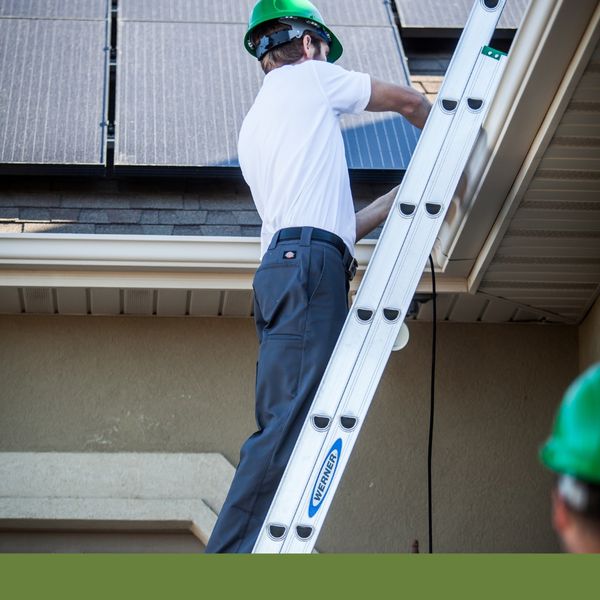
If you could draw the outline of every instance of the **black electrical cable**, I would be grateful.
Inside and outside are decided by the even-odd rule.
[[[430,255],[429,259],[432,278],[433,323],[432,342],[431,388],[430,393],[430,415],[429,428],[428,451],[428,523],[429,545],[429,554],[433,553],[432,516],[432,457],[435,396],[435,380],[436,358],[437,316],[437,300],[436,289],[435,270],[432,256]]]

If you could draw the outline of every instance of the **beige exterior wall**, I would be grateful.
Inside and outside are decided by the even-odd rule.
[[[593,364],[600,361],[600,300],[597,300],[594,306],[579,329],[579,341],[580,371],[583,371]]]
[[[254,430],[253,393],[256,351],[253,321],[246,319],[200,319],[0,316],[0,452],[221,452],[235,464],[241,442]],[[559,549],[549,523],[549,490],[551,478],[537,462],[537,448],[549,431],[553,414],[565,387],[578,372],[578,332],[576,327],[527,325],[439,324],[439,332],[433,475],[434,549],[441,552],[502,552],[555,551]],[[427,545],[426,481],[431,333],[429,324],[411,323],[411,341],[406,349],[392,356],[317,546],[322,552],[406,552],[416,538],[425,552]]]

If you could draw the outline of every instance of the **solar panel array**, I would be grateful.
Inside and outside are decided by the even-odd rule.
[[[439,0],[395,0],[399,14],[401,26],[407,29],[458,29],[464,27],[473,4],[474,0],[450,0],[443,2]],[[522,18],[531,0],[507,0],[499,25],[499,29],[515,29],[519,27]]]
[[[216,2],[212,0],[177,0],[166,2],[162,0],[119,0],[119,15],[121,19],[129,21],[140,21],[198,23],[245,23],[254,4],[254,0],[220,0]]]
[[[106,113],[108,64],[107,59],[108,0],[63,1],[21,0],[0,0],[0,160],[6,172],[8,166],[37,165],[83,166],[102,168],[106,162],[104,121]]]
[[[77,20],[106,20],[110,4],[108,0],[0,0],[0,17],[15,17]]]
[[[118,13],[115,109],[115,146],[114,165],[117,170],[159,168],[168,170],[237,167],[237,136],[243,119],[261,85],[263,76],[258,63],[245,52],[241,43],[254,0],[118,0]],[[0,170],[39,167],[105,168],[107,161],[107,118],[109,99],[110,0],[0,0]],[[368,72],[376,78],[408,84],[408,74],[389,2],[382,0],[320,0],[319,6],[324,17],[344,44],[345,52],[339,64],[349,69]],[[405,170],[418,138],[418,132],[398,115],[381,113],[342,118],[342,124],[349,165],[354,170]]]
[[[182,0],[166,3],[159,0],[120,0],[119,8],[116,135],[115,140],[115,164],[116,168],[163,167],[213,168],[238,166],[237,137],[243,119],[260,87],[263,76],[258,63],[244,51],[242,41],[253,0],[226,0],[216,3],[210,0]],[[377,78],[408,84],[400,42],[394,27],[388,3],[378,0],[322,0],[319,5],[326,21],[336,32],[347,50],[339,63],[346,68],[368,72]],[[401,170],[406,169],[419,133],[396,114],[369,114],[343,119],[343,129],[350,169]]]
[[[119,0],[119,15],[125,20],[175,22],[232,23],[247,24],[248,18],[256,0],[192,0],[174,0],[167,2],[163,0]],[[385,0],[318,0],[317,4],[328,25],[382,26],[391,25],[389,7],[389,2]]]

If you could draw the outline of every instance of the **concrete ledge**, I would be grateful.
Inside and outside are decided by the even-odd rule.
[[[234,469],[221,454],[87,453],[1,453],[0,458],[0,528],[127,529],[131,530],[182,529],[190,531],[206,545],[233,476]]]

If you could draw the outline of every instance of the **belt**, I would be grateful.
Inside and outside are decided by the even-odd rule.
[[[335,247],[341,254],[348,279],[351,281],[355,276],[358,264],[356,260],[351,254],[343,240],[335,234],[318,228],[312,228],[311,240],[324,242]],[[280,230],[276,235],[278,236],[278,241],[287,241],[300,240],[302,236],[302,227],[292,227]]]

